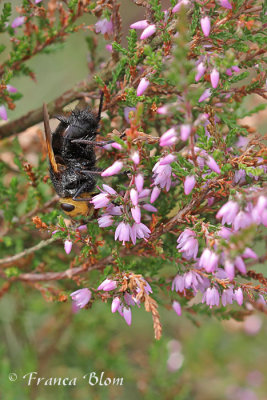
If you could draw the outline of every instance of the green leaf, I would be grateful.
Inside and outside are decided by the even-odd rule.
[[[249,72],[248,71],[244,71],[244,72],[234,76],[232,78],[228,78],[228,81],[230,84],[238,82],[248,77],[249,76]]]
[[[0,32],[4,32],[6,29],[6,25],[8,22],[10,15],[11,17],[12,8],[11,3],[7,2],[9,3],[4,3],[2,13],[0,19]]]
[[[104,87],[105,85],[105,83],[102,79],[102,78],[97,75],[95,75],[94,78],[96,82],[100,87]]]
[[[150,0],[149,2],[154,13],[155,20],[159,22],[160,21],[164,18],[164,14],[162,10],[161,4],[159,0]]]
[[[74,12],[76,11],[77,3],[78,5],[78,0],[70,0],[68,4],[69,9],[73,11]]]
[[[195,7],[192,16],[190,30],[192,37],[195,33],[195,31],[198,26],[199,26],[200,14],[200,6],[196,3],[195,2]]]
[[[7,47],[3,44],[0,44],[0,53],[2,53],[6,48]]]
[[[112,45],[112,49],[121,53],[125,56],[128,56],[128,50],[124,48],[119,44],[117,42],[113,42]]]
[[[267,104],[261,104],[255,107],[251,110],[250,111],[244,110],[240,111],[238,114],[238,118],[242,119],[243,118],[249,116],[250,116],[259,112],[260,111],[264,110],[267,106]]]

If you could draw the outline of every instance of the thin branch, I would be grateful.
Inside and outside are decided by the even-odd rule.
[[[199,196],[192,199],[188,204],[178,211],[178,213],[168,221],[165,224],[161,223],[159,227],[152,233],[149,239],[149,242],[153,242],[164,233],[168,232],[169,231],[173,228],[173,226],[178,224],[179,223],[184,223],[184,219],[186,215],[191,214],[192,214],[196,206],[198,206],[206,197],[213,184],[215,183],[218,178],[213,178],[215,179],[211,180],[209,186],[205,189],[207,190],[202,191]]]
[[[44,240],[40,242],[36,245],[28,249],[24,250],[24,251],[13,256],[4,258],[5,259],[0,259],[0,265],[8,264],[16,261],[38,250],[47,246],[56,240],[53,236],[52,238],[45,240]]]
[[[97,89],[97,83],[93,80],[89,82],[84,80],[75,85],[73,88],[65,92],[57,98],[47,104],[48,111],[50,115],[52,115],[62,111],[62,108],[73,101],[85,96],[83,96],[82,92],[89,92]],[[23,116],[0,127],[0,139],[2,139],[24,131],[29,127],[41,122],[43,119],[43,106],[29,112]],[[100,75],[101,79],[106,83],[111,77],[112,66],[110,62]]]
[[[44,281],[49,281],[65,279],[69,279],[78,274],[91,271],[93,270],[102,268],[112,262],[113,256],[111,255],[107,257],[98,261],[98,262],[94,264],[89,266],[88,268],[84,268],[83,266],[74,268],[70,268],[64,271],[58,272],[35,273],[28,273],[20,274],[17,278],[16,276],[16,280],[25,281],[37,282]]]
[[[78,99],[84,98],[84,94],[96,90],[98,86],[95,80],[87,81],[89,80],[84,80],[79,82],[71,89],[65,92],[57,98],[47,104],[47,108],[50,115],[52,115],[62,111],[63,108],[70,103]],[[43,108],[41,107],[31,111],[19,118],[5,124],[0,127],[0,139],[6,138],[24,131],[28,128],[43,121]],[[99,76],[103,80],[106,85],[112,77],[112,72],[114,68],[114,60],[110,59],[106,64]],[[180,94],[175,88],[161,88],[160,86],[157,88],[160,93],[169,94],[167,93]],[[125,90],[125,88],[115,95],[109,105],[111,107],[117,104],[118,100]],[[154,49],[161,45],[161,41],[160,37],[156,37],[151,44],[153,50]],[[174,32],[176,25],[176,21],[173,21],[170,25],[169,32]],[[137,77],[133,83],[132,81],[132,86],[136,87],[141,77]],[[142,48],[143,44],[141,44],[136,48]],[[153,91],[153,95],[157,94]],[[147,93],[149,96],[149,91]]]

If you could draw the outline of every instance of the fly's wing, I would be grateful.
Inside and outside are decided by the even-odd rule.
[[[59,172],[57,163],[56,162],[54,153],[52,145],[52,138],[51,131],[49,123],[49,117],[46,104],[44,102],[43,108],[44,120],[44,124],[46,140],[48,152],[49,160],[52,168],[55,173],[57,173]]]

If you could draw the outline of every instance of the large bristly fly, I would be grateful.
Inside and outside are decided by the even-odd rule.
[[[60,122],[55,131],[51,134],[49,123],[49,118],[46,105],[44,103],[44,122],[46,139],[50,165],[50,176],[56,192],[60,198],[61,207],[66,213],[72,217],[78,215],[87,215],[91,207],[89,202],[96,184],[96,176],[99,172],[96,167],[95,145],[96,145],[95,139],[98,132],[99,125],[103,103],[103,94],[101,94],[99,109],[97,116],[88,109],[80,110],[75,110],[68,116],[57,116]]]

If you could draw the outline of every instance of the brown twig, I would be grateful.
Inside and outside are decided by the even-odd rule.
[[[64,271],[57,272],[35,273],[28,273],[20,274],[15,280],[24,281],[38,282],[45,281],[49,281],[65,279],[70,279],[78,274],[102,268],[112,262],[113,256],[109,256],[103,259],[102,259],[86,268],[82,267],[84,266],[74,268],[70,268]]]
[[[84,97],[83,92],[91,92],[97,89],[97,83],[94,81],[89,81],[83,80],[75,85],[73,88],[65,92],[57,98],[47,104],[48,111],[50,115],[52,115],[62,111],[62,108],[73,101]],[[15,120],[5,124],[0,127],[0,139],[14,135],[23,131],[29,127],[41,122],[43,119],[43,106],[29,112],[23,116]],[[104,82],[108,82],[111,76],[112,66],[111,67],[112,62],[110,62],[100,75]]]
[[[0,265],[3,265],[12,263],[26,256],[47,246],[56,240],[54,237],[44,240],[40,242],[36,245],[28,249],[24,250],[24,251],[13,256],[7,257],[3,259],[0,259]]]
[[[146,293],[145,298],[145,303],[144,303],[146,311],[152,313],[153,324],[155,336],[155,339],[158,340],[161,338],[162,332],[162,324],[161,326],[160,319],[158,309],[158,305],[156,301],[148,295]]]

